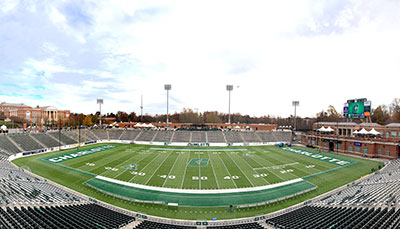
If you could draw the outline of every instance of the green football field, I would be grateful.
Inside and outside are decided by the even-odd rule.
[[[127,199],[148,201],[152,200],[165,203],[176,202],[185,207],[181,207],[177,210],[170,210],[166,207],[153,205],[154,210],[144,209],[149,207],[144,204],[138,207],[137,203],[112,200],[113,204],[133,210],[164,216],[178,218],[190,218],[194,216],[188,213],[200,208],[194,206],[214,206],[248,204],[271,200],[279,198],[315,187],[315,191],[302,195],[311,197],[317,193],[324,192],[359,178],[369,172],[372,167],[377,168],[380,163],[363,159],[312,150],[304,148],[289,148],[273,146],[221,148],[205,148],[163,147],[108,143],[85,146],[81,148],[39,155],[18,159],[15,164],[27,166],[34,172],[49,179],[86,194],[105,201],[109,198],[105,193],[110,193]],[[185,193],[189,190],[203,191],[218,190],[227,190],[227,193],[202,195]],[[231,190],[253,189],[258,189],[253,193],[230,193]],[[236,213],[222,218],[246,217],[246,210],[242,210],[242,214]],[[300,179],[302,183],[297,183],[280,187],[279,184]],[[263,193],[258,188],[269,187],[275,185],[279,185]],[[210,212],[218,213],[218,207],[210,207]],[[172,193],[157,191],[165,189],[176,190]],[[129,184],[138,184],[144,191]],[[175,211],[182,214],[168,214]],[[123,205],[130,203],[129,207]],[[119,204],[120,201],[126,204]]]

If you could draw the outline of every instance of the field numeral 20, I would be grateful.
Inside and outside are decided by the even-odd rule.
[[[306,166],[306,168],[314,168],[316,166],[314,165],[310,165]]]
[[[87,166],[95,166],[95,164],[93,163],[86,163]]]
[[[166,176],[168,175],[160,175],[160,177],[166,179],[166,178],[170,179],[174,179],[177,177],[173,175]]]
[[[204,176],[200,177],[196,176],[194,176],[193,175],[192,180],[208,180],[208,177]]]

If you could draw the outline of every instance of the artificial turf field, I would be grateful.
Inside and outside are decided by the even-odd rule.
[[[14,162],[18,165],[30,167],[31,171],[63,185],[93,197],[119,206],[153,215],[187,219],[195,217],[199,219],[220,218],[234,218],[265,213],[287,206],[338,187],[361,177],[380,165],[379,162],[329,153],[319,153],[310,149],[300,148],[301,152],[309,152],[305,155],[294,151],[290,148],[282,148],[275,146],[243,147],[225,148],[195,148],[163,147],[108,143],[92,145],[71,150],[33,156],[19,159]],[[180,207],[176,210],[170,210],[165,205],[140,204],[113,198],[85,185],[100,175],[115,180],[155,187],[168,188],[184,190],[212,190],[248,188],[270,185],[301,178],[306,182],[317,187],[314,191],[281,203],[277,203],[260,207],[239,210],[233,213],[216,216],[225,211],[226,207]],[[194,210],[202,213],[193,215]],[[232,198],[241,199],[237,196]]]

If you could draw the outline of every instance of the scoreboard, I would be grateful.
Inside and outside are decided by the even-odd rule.
[[[366,100],[368,99],[362,98],[364,99],[356,99],[348,100],[344,105],[343,113],[346,118],[365,118],[370,117],[371,109],[371,101]]]

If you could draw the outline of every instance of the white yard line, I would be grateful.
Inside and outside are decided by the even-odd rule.
[[[234,149],[221,149],[223,148],[219,149],[192,149],[176,148],[159,148],[153,147],[155,148],[149,148],[152,150],[161,150],[178,151],[194,151],[198,152],[199,151],[231,151],[235,150],[240,151],[247,151],[247,149],[240,149],[242,148]]]
[[[260,158],[270,164],[274,164],[273,163],[262,157],[256,154],[253,154],[256,156]],[[288,180],[281,177],[275,173],[271,170],[270,169],[271,173],[272,173],[276,176],[282,180]],[[256,162],[261,166],[263,165],[260,164],[255,160],[251,158],[252,160]],[[290,173],[292,175],[295,177],[298,177],[294,175]]]
[[[252,182],[244,172],[241,168],[242,167],[239,167],[235,160],[231,157],[228,155],[228,156],[234,163],[239,169],[246,178],[254,188],[256,185],[255,186]]]
[[[207,153],[211,167],[212,167],[213,174],[216,181],[217,187],[217,189],[221,189],[220,188],[216,175],[212,162],[211,158],[209,154],[209,152],[207,152]]]
[[[169,178],[169,177],[171,174],[171,173],[173,170],[177,161],[178,161],[178,159],[181,155],[182,154],[178,154],[178,155],[173,164],[173,165],[170,170],[162,186],[163,187],[164,187],[166,183]]]
[[[188,157],[184,171],[184,175],[182,179],[181,186],[181,190],[183,187],[184,182],[186,175],[187,168],[189,161],[190,157],[190,153],[188,153]]]
[[[113,167],[115,168],[117,168],[120,169],[118,168],[120,164],[125,163],[127,162],[123,162],[121,163],[120,163],[115,166]],[[128,159],[131,159],[139,155],[140,154],[135,154],[137,155],[134,155]],[[105,171],[97,175],[102,175],[104,173],[110,171],[108,170]],[[119,158],[116,159],[111,162],[111,163],[115,161],[121,159]],[[108,164],[109,163],[106,163],[101,166],[104,166]],[[123,170],[126,171],[126,170],[127,169]],[[91,169],[90,171],[92,171]]]
[[[141,172],[148,166],[157,158],[161,155],[163,154],[159,154],[151,160],[144,168],[139,171],[140,172]],[[135,175],[127,182],[131,182],[135,177],[136,179],[137,175]]]
[[[229,177],[232,177],[230,173],[225,164],[220,155],[218,155],[218,156],[225,168],[228,173]],[[237,185],[236,182],[232,179],[231,180],[237,189]]]
[[[153,173],[149,179],[145,182],[145,185],[149,184],[148,183],[155,174],[159,169],[165,162],[171,154],[172,152],[167,155],[169,156],[165,156],[167,157],[163,160],[162,164],[161,162],[157,169],[155,169]]]
[[[198,164],[199,172],[199,188],[201,191],[201,177],[200,164]],[[200,160],[199,162],[201,163],[201,158],[199,153],[198,156]]]
[[[245,162],[245,163],[249,165],[250,168],[252,168],[252,167],[245,159],[240,156],[238,157]],[[262,178],[268,183],[266,184],[271,184],[267,181],[267,177],[260,177]],[[253,170],[255,172],[258,174],[260,174],[258,172]]]
[[[139,163],[140,162],[148,157],[152,155],[153,154],[147,154],[149,155],[145,154],[138,154],[134,157],[141,155],[146,155],[146,156],[135,163],[138,167]],[[115,178],[121,175],[129,169],[126,169],[117,175],[112,178]],[[121,162],[120,164],[122,164]]]

